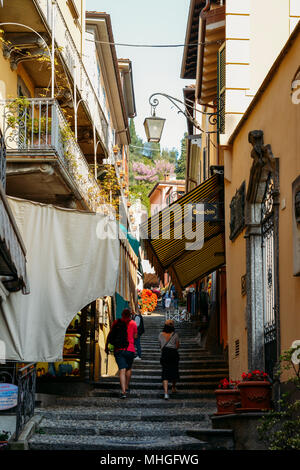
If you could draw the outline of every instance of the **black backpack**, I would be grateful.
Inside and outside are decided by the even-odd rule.
[[[111,330],[108,336],[107,340],[107,344],[109,343],[113,345],[115,350],[120,349],[127,349],[129,345],[127,334],[127,324],[119,318],[116,323]]]

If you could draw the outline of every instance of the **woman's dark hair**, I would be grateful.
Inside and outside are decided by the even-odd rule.
[[[127,308],[125,308],[122,312],[122,318],[127,319],[131,317],[131,310]]]
[[[167,333],[171,333],[175,331],[175,327],[172,325],[164,325],[163,332]]]

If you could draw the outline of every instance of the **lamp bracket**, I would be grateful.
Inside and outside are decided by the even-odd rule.
[[[203,115],[208,116],[208,120],[209,124],[218,126],[219,119],[222,109],[219,108],[217,112],[209,113],[203,111],[195,106],[192,100],[186,99],[186,100],[193,104],[188,104],[174,97],[167,94],[158,92],[153,94],[149,98],[149,103],[151,107],[151,112],[152,116],[155,116],[156,107],[160,104],[157,96],[161,96],[169,100],[177,109],[178,114],[182,114],[193,124],[195,128],[207,134],[211,134],[218,133],[219,129],[212,131],[204,131],[199,123],[196,118],[195,119],[189,110],[198,112]],[[184,105],[184,109],[181,108],[180,105]]]

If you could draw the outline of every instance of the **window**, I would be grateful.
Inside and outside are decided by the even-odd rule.
[[[67,4],[70,10],[72,15],[75,20],[78,20],[80,15],[74,0],[67,0]]]

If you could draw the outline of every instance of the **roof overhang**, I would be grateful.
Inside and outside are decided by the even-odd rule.
[[[128,120],[121,82],[119,68],[114,41],[110,16],[106,13],[92,12],[86,12],[86,25],[92,28],[96,34],[97,41],[102,41],[96,43],[99,58],[102,63],[103,77],[105,82],[109,100],[113,122],[117,133],[119,134],[121,143],[127,145],[130,141],[130,135],[128,127]]]
[[[191,0],[190,5],[185,40],[186,47],[185,45],[184,49],[180,77],[186,79],[196,79],[196,71],[198,43],[199,21],[199,16],[206,3],[206,0]]]
[[[199,43],[202,43],[198,48],[197,73],[195,98],[203,104],[207,104],[216,100],[217,96],[218,64],[218,51],[225,40],[225,6],[218,7],[211,9],[200,16],[199,27]]]
[[[125,103],[128,117],[133,119],[136,115],[136,107],[134,89],[133,83],[132,62],[128,59],[119,59],[118,62],[120,71],[121,71],[124,80],[123,85]]]

